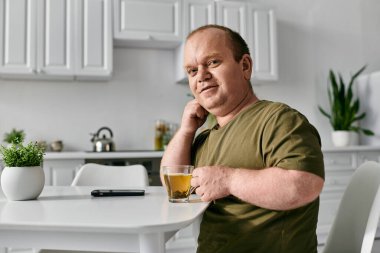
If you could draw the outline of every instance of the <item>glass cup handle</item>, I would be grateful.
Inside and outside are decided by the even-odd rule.
[[[195,193],[195,190],[199,187],[195,187],[191,186],[190,189],[190,193],[191,195],[194,191]]]

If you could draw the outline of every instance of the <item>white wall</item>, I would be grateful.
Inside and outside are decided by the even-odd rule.
[[[285,102],[303,112],[317,128],[321,134],[323,146],[332,146],[330,135],[332,129],[327,119],[318,111],[318,105],[329,109],[327,97],[327,75],[329,69],[341,72],[345,78],[349,79],[351,73],[355,72],[365,64],[369,64],[365,73],[380,70],[380,32],[378,28],[380,24],[380,0],[328,0],[310,1],[294,0],[290,1],[268,0],[264,2],[275,6],[278,20],[279,62],[279,72],[280,80],[273,85],[264,85],[254,88],[260,97]]]
[[[189,99],[187,86],[174,83],[174,55],[172,51],[166,50],[133,49],[129,48],[115,48],[114,53],[114,72],[112,80],[105,82],[84,82],[16,81],[0,80],[0,137],[14,127],[25,130],[28,140],[38,140],[43,139],[50,142],[56,139],[63,139],[66,150],[91,150],[90,134],[102,126],[109,126],[114,132],[117,149],[153,149],[154,123],[157,118],[179,123],[183,107]],[[380,24],[380,0],[323,0],[317,1],[307,0],[267,0],[261,2],[274,6],[278,20],[279,81],[265,84],[255,84],[254,89],[260,98],[285,102],[304,113],[320,132],[324,146],[331,146],[330,133],[331,129],[326,118],[319,113],[316,105],[328,106],[326,89],[328,69],[332,68],[343,73],[345,77],[365,64],[369,64],[367,72],[380,70],[380,32],[377,28]]]
[[[113,130],[116,149],[153,149],[155,119],[163,119],[174,122],[179,122],[184,104],[189,100],[187,87],[183,85],[175,85],[174,80],[174,52],[165,50],[133,49],[118,48],[114,49],[114,72],[112,80],[107,82],[88,82],[14,81],[0,80],[0,132],[1,136],[13,127],[26,130],[27,140],[38,140],[42,139],[50,142],[56,139],[62,139],[66,150],[92,150],[89,133],[97,131],[101,126],[108,126]]]

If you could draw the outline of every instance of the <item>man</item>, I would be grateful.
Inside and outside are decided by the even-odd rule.
[[[240,35],[223,26],[209,25],[197,29],[188,36],[185,46],[184,67],[188,74],[189,86],[195,98],[185,106],[180,129],[167,147],[162,160],[162,165],[186,164],[196,165],[191,184],[203,201],[212,201],[203,216],[198,243],[197,253],[262,253],[312,253],[317,252],[316,228],[319,205],[319,197],[324,181],[324,167],[319,134],[301,113],[283,104],[257,99],[250,84],[252,62],[247,45]],[[204,122],[209,112],[216,116],[217,126],[201,133],[194,139],[197,130]]]

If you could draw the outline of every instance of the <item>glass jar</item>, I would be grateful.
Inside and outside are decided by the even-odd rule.
[[[166,131],[166,122],[163,120],[156,120],[155,127],[155,134],[154,149],[159,151],[164,149],[163,141],[163,137]]]

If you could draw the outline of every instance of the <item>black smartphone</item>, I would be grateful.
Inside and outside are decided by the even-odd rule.
[[[91,195],[95,197],[103,197],[122,196],[141,196],[145,195],[145,190],[129,189],[102,189],[100,190],[95,190],[91,191]]]

